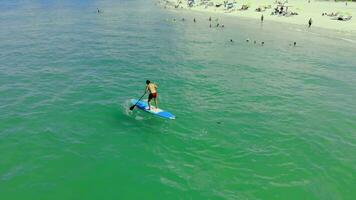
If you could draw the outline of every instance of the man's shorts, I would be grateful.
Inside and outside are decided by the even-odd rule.
[[[149,102],[152,98],[157,98],[157,93],[150,93],[148,99]]]

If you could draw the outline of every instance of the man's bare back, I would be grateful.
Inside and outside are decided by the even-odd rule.
[[[157,85],[153,83],[149,83],[147,86],[148,91],[152,94],[155,93],[157,93]]]

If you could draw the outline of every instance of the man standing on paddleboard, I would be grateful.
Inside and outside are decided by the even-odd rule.
[[[158,108],[157,95],[158,97],[157,90],[158,86],[154,83],[151,83],[149,79],[148,81],[147,79],[146,84],[145,92],[149,91],[148,102],[149,109],[148,107],[149,111],[151,107],[150,102],[153,98],[154,99],[156,107],[157,108]]]

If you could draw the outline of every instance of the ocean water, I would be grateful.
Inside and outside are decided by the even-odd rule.
[[[260,23],[254,20],[215,15],[226,28],[209,28],[208,14],[185,11],[173,11],[160,8],[152,0],[56,1],[2,0],[0,6],[0,200],[44,199],[57,200],[70,199],[308,199],[355,199],[356,167],[356,39],[354,34],[271,22]],[[177,120],[164,120],[138,110],[129,111],[129,99],[141,97],[147,78],[159,85],[159,106],[177,115]],[[96,13],[96,8],[100,8],[103,13]],[[297,47],[290,46],[296,40]]]

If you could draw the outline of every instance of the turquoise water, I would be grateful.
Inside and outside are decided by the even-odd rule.
[[[209,28],[206,14],[164,10],[154,5],[154,1],[142,0],[68,1],[15,1],[5,0],[0,3],[0,190],[1,199],[176,199],[355,199],[356,143],[356,40],[354,35],[318,29],[308,30],[304,27],[266,22],[262,25],[252,20],[222,16],[225,29]],[[129,111],[129,101],[142,95],[146,78],[158,83],[160,106],[176,115],[176,120],[164,120],[138,110]],[[297,41],[297,47],[288,46],[293,41]],[[171,21],[185,17],[185,22]],[[96,8],[102,9],[103,13],[97,15]],[[197,17],[197,24],[192,22],[193,17]],[[259,45],[263,39],[265,46]]]

